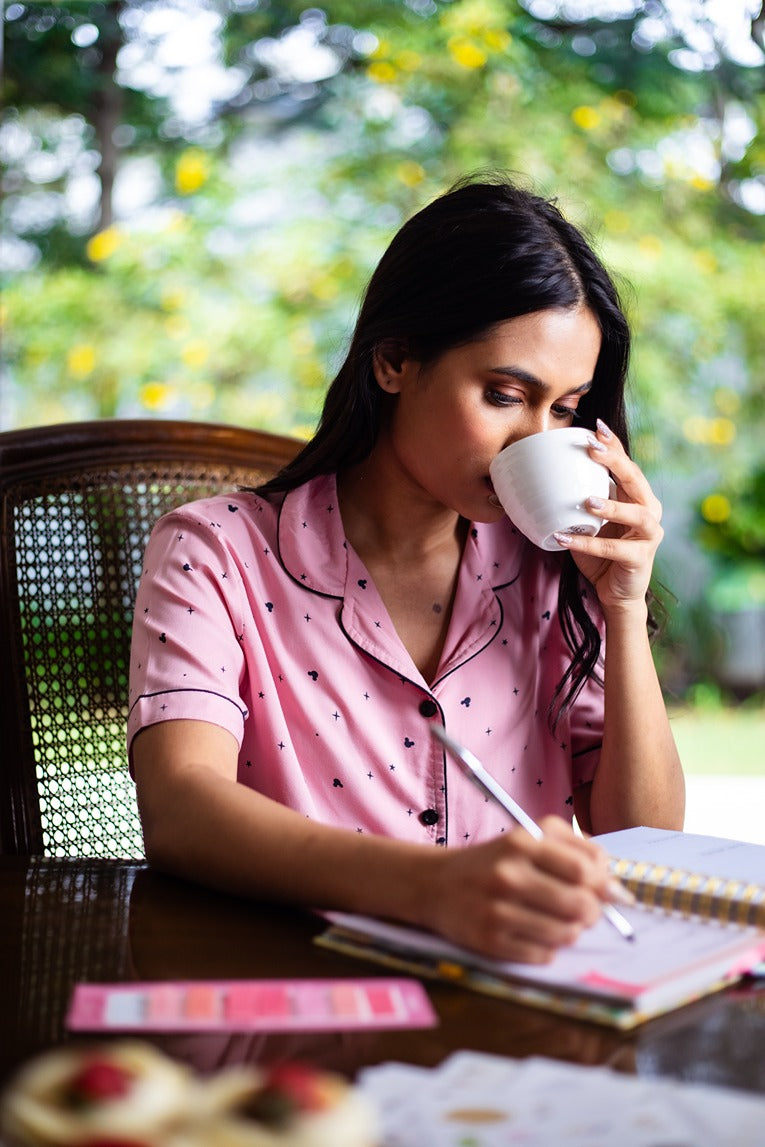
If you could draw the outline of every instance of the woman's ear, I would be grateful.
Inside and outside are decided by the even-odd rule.
[[[382,341],[375,346],[373,353],[373,367],[375,378],[379,386],[388,393],[393,394],[400,392],[403,376],[404,365],[407,360],[407,351],[403,344],[392,339]]]

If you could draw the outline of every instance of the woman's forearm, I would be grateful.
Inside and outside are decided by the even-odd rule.
[[[655,668],[647,632],[645,605],[630,605],[612,610],[606,616],[607,630],[605,676],[605,727],[600,763],[591,789],[590,814],[592,832],[601,833],[639,824],[682,829],[685,806],[685,790],[683,774]]]
[[[146,780],[141,787],[141,808],[147,857],[155,867],[237,894],[306,905],[369,912],[418,923],[422,914],[422,899],[433,861],[439,860],[435,850],[368,834],[359,834],[320,824],[234,781],[223,780],[217,772],[202,765],[188,767],[181,784]]]
[[[320,824],[236,782],[236,742],[228,732],[203,722],[175,721],[149,727],[135,740],[133,762],[148,860],[157,868],[239,895],[390,917],[437,931],[456,942],[504,959],[544,961],[597,918],[602,901],[610,895],[605,857],[597,848],[577,838],[565,823],[552,818],[542,841],[519,830],[467,848],[432,847]]]

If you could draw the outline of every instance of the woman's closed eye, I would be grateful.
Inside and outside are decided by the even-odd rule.
[[[506,407],[522,405],[525,400],[523,396],[517,394],[495,389],[489,389],[486,393],[487,400],[495,406]],[[572,421],[578,417],[577,409],[560,403],[552,404],[550,409],[554,418],[560,421]]]
[[[522,396],[504,391],[489,388],[486,392],[486,397],[488,401],[497,406],[506,406],[521,405],[524,400]]]
[[[559,404],[555,404],[551,409],[555,417],[562,420],[575,420],[578,416],[578,412],[576,408],[566,406]]]

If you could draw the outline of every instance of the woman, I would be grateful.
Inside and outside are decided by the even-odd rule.
[[[238,893],[388,916],[427,927],[498,958],[543,962],[595,921],[611,889],[603,852],[571,831],[572,812],[589,833],[641,824],[682,827],[684,784],[648,645],[646,600],[654,556],[661,537],[661,507],[628,451],[623,399],[630,335],[612,281],[580,232],[550,203],[503,180],[462,183],[418,213],[397,233],[370,281],[346,360],[330,388],[318,432],[290,466],[262,489],[193,504],[162,519],[150,540],[135,612],[129,740],[148,859],[157,866]],[[619,498],[591,508],[610,522],[598,537],[566,537],[561,555],[542,553],[518,534],[504,515],[489,481],[489,462],[510,441],[575,422],[592,429],[592,453],[611,470]],[[429,727],[437,721],[473,751],[546,831],[540,842],[516,828],[447,762]]]

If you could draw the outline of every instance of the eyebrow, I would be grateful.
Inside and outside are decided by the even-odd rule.
[[[502,375],[527,384],[542,393],[548,393],[552,388],[549,384],[535,375],[519,367],[507,366],[489,367],[491,373]],[[570,389],[567,394],[587,394],[592,388],[592,379],[578,387]]]

